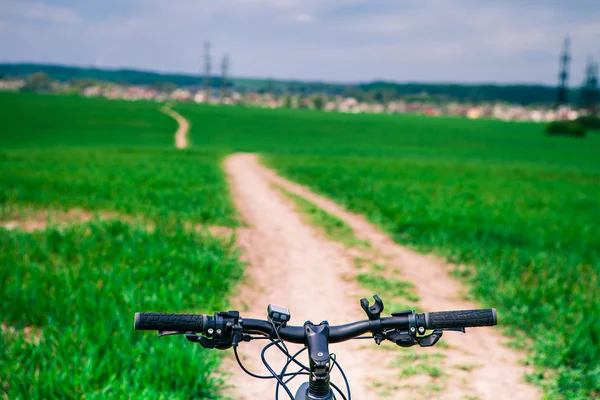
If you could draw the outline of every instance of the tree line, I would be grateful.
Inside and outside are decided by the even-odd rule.
[[[269,79],[229,78],[226,87],[241,92],[273,93],[278,95],[289,94],[311,96],[320,93],[327,95],[340,95],[355,98],[360,101],[373,102],[387,102],[395,100],[448,102],[452,101],[477,103],[482,102],[506,102],[526,105],[537,104],[553,104],[556,99],[556,88],[551,86],[532,85],[466,84],[376,82],[353,84],[332,84],[321,82],[281,81]],[[187,87],[192,88],[202,88],[203,76],[190,74],[170,74],[128,69],[107,69],[38,64],[0,64],[0,74],[6,77],[25,78],[37,72],[44,72],[50,79],[63,82],[86,82],[95,81],[134,85],[143,85],[161,88]],[[222,87],[221,77],[211,77],[210,86],[216,90]],[[571,91],[570,97],[575,104],[579,97],[579,89]]]

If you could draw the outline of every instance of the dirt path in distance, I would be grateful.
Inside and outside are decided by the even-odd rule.
[[[400,270],[402,278],[414,284],[421,299],[418,304],[427,311],[480,308],[477,304],[462,299],[460,283],[448,275],[450,266],[433,257],[422,255],[398,245],[363,217],[347,211],[335,203],[283,178],[261,165],[255,154],[234,154],[225,163],[236,205],[251,228],[238,233],[238,243],[250,264],[246,269],[245,285],[235,305],[248,317],[265,318],[267,304],[271,303],[289,308],[292,314],[292,324],[302,324],[307,318],[318,324],[322,318],[337,324],[364,317],[357,300],[368,291],[356,286],[351,265],[352,254],[341,245],[328,241],[313,228],[304,224],[293,208],[272,185],[276,184],[314,203],[324,210],[340,218],[353,228],[357,238],[370,242],[373,250],[388,264]],[[354,399],[404,398],[481,399],[539,399],[542,393],[535,387],[523,382],[523,375],[530,371],[519,363],[522,355],[502,343],[506,341],[497,328],[468,329],[466,335],[452,332],[445,334],[442,340],[451,346],[436,350],[444,355],[440,363],[446,369],[445,388],[430,390],[426,395],[411,384],[411,377],[402,376],[389,365],[395,352],[406,351],[396,347],[381,348],[366,340],[331,346],[349,377]],[[244,374],[234,362],[228,359],[228,369],[234,376],[230,380],[236,387],[228,394],[235,399],[272,398],[274,384],[269,381],[254,379]],[[259,359],[260,343],[251,343],[239,347],[245,361],[255,371],[266,372]],[[386,396],[374,390],[372,382],[376,377],[385,383]],[[331,382],[342,382],[335,375]],[[503,314],[499,309],[500,323]]]
[[[175,147],[178,149],[184,149],[188,147],[188,133],[190,125],[188,121],[182,116],[178,113],[170,108],[169,106],[166,106],[160,111],[170,116],[176,120],[178,124],[178,128],[175,134]]]

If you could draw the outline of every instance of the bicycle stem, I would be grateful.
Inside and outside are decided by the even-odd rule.
[[[306,336],[306,345],[308,350],[310,365],[310,372],[308,389],[305,395],[305,400],[328,400],[333,399],[333,392],[330,386],[330,372],[331,368],[330,355],[328,348],[329,340],[329,325],[327,321],[323,321],[318,326],[309,321],[305,321],[304,327]]]

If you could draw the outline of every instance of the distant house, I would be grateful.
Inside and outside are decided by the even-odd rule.
[[[17,90],[21,89],[25,84],[25,80],[0,80],[0,90],[6,90],[10,91]]]
[[[190,100],[192,96],[190,91],[185,89],[182,89],[178,88],[180,89],[175,89],[171,94],[171,99],[179,101],[186,101]]]
[[[198,91],[194,96],[193,100],[197,103],[203,103],[207,101],[207,96],[205,92],[201,90],[202,91]]]
[[[88,86],[83,90],[82,94],[87,97],[93,97],[101,95],[102,91],[100,86]]]
[[[467,118],[472,119],[478,119],[482,117],[483,115],[483,109],[480,107],[470,107],[472,108],[468,109],[466,114]]]

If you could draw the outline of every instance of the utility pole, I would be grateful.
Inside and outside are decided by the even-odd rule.
[[[224,98],[226,94],[227,80],[229,64],[229,57],[226,53],[222,58],[221,69],[221,81],[220,98],[222,99]]]
[[[211,80],[211,65],[210,46],[210,42],[204,42],[204,79],[203,83],[205,94],[207,97],[207,102],[210,98]]]
[[[568,89],[567,85],[569,74],[569,66],[571,58],[569,52],[570,42],[570,38],[567,36],[564,41],[563,50],[560,59],[559,82],[557,96],[557,106],[561,106],[566,104],[568,99]]]

